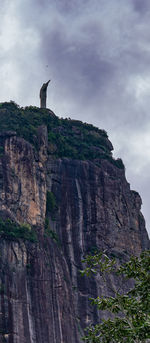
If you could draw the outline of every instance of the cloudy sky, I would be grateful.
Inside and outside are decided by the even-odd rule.
[[[13,100],[21,106],[34,105],[39,107],[39,90],[43,82],[52,79],[48,91],[47,107],[53,110],[58,115],[62,117],[69,117],[86,121],[106,130],[114,146],[114,156],[123,158],[126,168],[126,176],[131,185],[131,189],[137,190],[142,197],[143,203],[142,211],[145,217],[147,229],[150,231],[149,191],[150,177],[150,116],[149,112],[150,104],[150,0],[144,0],[12,0],[2,0],[0,15],[0,77],[1,81],[0,102]]]

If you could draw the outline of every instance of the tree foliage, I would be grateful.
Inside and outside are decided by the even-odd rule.
[[[67,158],[83,160],[99,160],[95,163],[100,164],[102,159],[108,160],[118,168],[123,169],[125,168],[121,159],[115,160],[112,156],[112,150],[113,148],[111,144],[108,140],[108,137],[106,132],[90,124],[77,120],[65,119],[57,117],[51,110],[30,106],[21,108],[12,101],[10,102],[0,103],[0,132],[11,130],[16,132],[17,135],[28,141],[34,146],[37,151],[38,147],[38,128],[42,125],[46,125],[48,132],[48,154],[55,158]]]
[[[95,299],[91,299],[92,304],[97,306],[99,310],[103,311],[107,310],[111,314],[109,319],[102,319],[102,322],[94,326],[91,326],[86,329],[87,335],[83,338],[86,343],[125,343],[137,343],[150,342],[150,251],[144,251],[139,258],[134,256],[127,262],[119,266],[115,259],[111,260],[107,255],[98,252],[95,256],[90,255],[82,262],[86,263],[86,267],[82,273],[84,275],[90,276],[94,273],[95,274],[100,273],[105,283],[108,274],[115,273],[117,278],[123,276],[125,280],[134,280],[131,289],[124,294],[121,293],[119,289],[117,291],[113,286],[113,296],[109,297],[105,296],[99,297]]]
[[[9,219],[6,219],[5,221],[0,218],[0,239],[3,239],[11,241],[19,241],[17,240],[22,239],[25,241],[29,241],[33,243],[36,243],[37,241],[37,236],[35,231],[34,230],[29,224],[25,223],[24,223],[20,225],[14,222]]]

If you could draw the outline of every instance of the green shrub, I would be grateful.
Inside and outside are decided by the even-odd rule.
[[[75,120],[59,118],[53,114],[49,109],[43,109],[33,106],[29,106],[21,109],[15,102],[11,101],[11,102],[0,103],[0,131],[4,131],[9,130],[16,131],[17,135],[28,141],[37,149],[37,134],[38,136],[37,128],[42,125],[46,125],[48,130],[48,141],[50,146],[52,144],[56,146],[53,152],[49,148],[49,152],[53,157],[60,158],[67,157],[73,159],[85,160],[106,159],[108,160],[119,168],[124,168],[123,163],[119,160],[114,160],[111,155],[111,146],[107,139],[108,137],[106,132],[90,124],[84,123],[78,120]],[[97,149],[93,149],[94,146]]]
[[[7,240],[11,240],[16,241],[20,239],[22,239],[25,241],[29,241],[33,243],[37,242],[37,236],[35,231],[31,228],[29,224],[25,224],[19,225],[13,222],[9,219],[8,219],[5,221],[3,221],[0,217],[0,237]]]
[[[118,168],[123,169],[125,168],[123,163],[122,159],[118,158],[119,159],[115,160],[115,164]]]
[[[46,214],[48,214],[48,212],[51,216],[52,220],[55,220],[55,214],[57,209],[56,200],[54,195],[53,192],[49,191],[47,191],[46,200]]]
[[[0,146],[0,156],[1,158],[4,154],[4,147],[2,146]]]
[[[53,239],[57,244],[61,244],[60,243],[58,236],[56,232],[50,229],[50,225],[49,220],[46,216],[45,221],[45,237],[49,237]]]

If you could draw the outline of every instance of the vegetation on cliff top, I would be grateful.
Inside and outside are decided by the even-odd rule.
[[[4,131],[11,130],[16,131],[17,135],[22,137],[28,141],[36,147],[37,147],[37,128],[42,125],[46,125],[48,130],[48,140],[49,144],[48,149],[48,153],[55,158],[69,157],[67,158],[86,160],[107,159],[118,167],[120,168],[124,168],[122,161],[113,159],[111,151],[113,150],[112,144],[108,139],[107,133],[90,124],[84,123],[78,120],[65,119],[57,117],[52,111],[31,106],[23,108],[20,107],[12,101],[10,102],[0,103],[0,131]]]

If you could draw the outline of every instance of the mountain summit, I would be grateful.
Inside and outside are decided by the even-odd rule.
[[[83,329],[91,323],[96,323],[100,318],[100,314],[95,308],[91,307],[88,299],[103,294],[109,294],[109,289],[96,277],[88,279],[79,272],[83,268],[82,260],[88,254],[98,250],[106,251],[111,256],[115,256],[118,260],[124,261],[128,259],[129,255],[139,255],[141,251],[149,247],[149,240],[145,227],[145,223],[141,210],[141,199],[138,193],[131,190],[130,186],[125,177],[125,169],[121,159],[115,160],[112,155],[113,146],[109,140],[106,132],[86,123],[76,120],[58,118],[51,110],[29,106],[25,108],[21,108],[13,102],[0,104],[0,252],[0,342],[27,343],[82,343]],[[116,280],[112,277],[107,283],[115,285]]]

